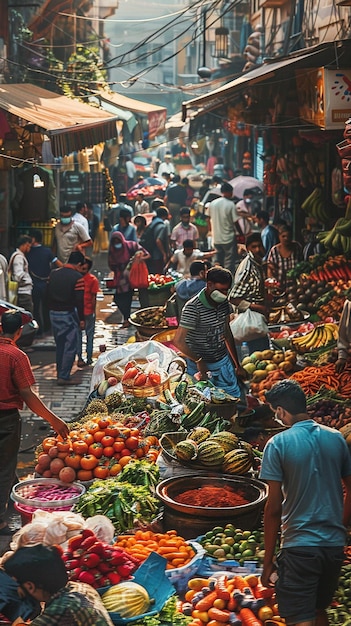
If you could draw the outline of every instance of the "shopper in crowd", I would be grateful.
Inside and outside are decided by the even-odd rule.
[[[114,301],[118,307],[123,317],[122,327],[126,328],[130,326],[129,317],[130,317],[133,291],[129,281],[129,272],[127,267],[133,257],[137,255],[140,260],[149,261],[150,255],[139,243],[132,241],[127,241],[121,232],[114,231],[111,236],[108,253],[108,263],[110,270],[114,272],[115,293],[114,297]]]
[[[158,274],[156,273],[162,274],[165,266],[169,258],[169,224],[168,219],[169,215],[168,210],[165,206],[159,206],[156,210],[156,214],[149,225],[146,229],[140,241],[140,245],[144,247],[149,252],[150,256],[147,262],[149,273]]]
[[[132,241],[136,242],[137,240],[136,230],[135,226],[131,222],[132,216],[128,208],[120,208],[118,223],[113,226],[111,233],[116,232],[121,232],[127,241]]]
[[[129,156],[125,156],[125,165],[127,177],[127,189],[131,188],[134,184],[137,171],[134,163]]]
[[[348,298],[346,298],[344,303],[342,312],[341,317],[339,322],[338,335],[337,347],[338,353],[338,358],[335,364],[335,372],[340,373],[345,369],[349,356],[349,351],[351,347],[351,300]]]
[[[10,491],[14,483],[17,463],[17,458],[21,437],[21,423],[19,409],[23,408],[24,401],[30,410],[48,422],[56,433],[65,438],[69,435],[69,430],[66,424],[50,410],[44,404],[36,393],[33,388],[35,381],[28,356],[17,347],[16,342],[20,338],[23,326],[21,312],[14,310],[10,310],[2,314],[1,321],[0,350],[0,476],[0,535],[12,534],[6,523],[5,519]]]
[[[207,192],[208,192],[210,188],[211,180],[210,178],[207,178],[202,181],[202,184],[199,190],[199,199],[202,203],[202,200]]]
[[[79,331],[77,354],[78,359],[77,366],[80,368],[92,364],[93,354],[93,343],[95,327],[96,311],[96,298],[100,288],[98,279],[91,272],[91,270],[93,263],[89,257],[86,256],[82,267],[82,271],[84,282],[84,315],[86,343],[86,361],[83,360],[82,349],[83,330]]]
[[[150,212],[150,208],[148,203],[144,198],[144,193],[140,191],[137,195],[134,207],[135,216],[136,215],[148,213]]]
[[[88,213],[88,209],[87,204],[82,202],[78,202],[76,205],[76,209],[74,214],[72,216],[72,220],[82,225],[86,231],[87,232],[89,233],[89,225],[87,217]]]
[[[191,208],[194,197],[194,189],[190,186],[188,177],[185,177],[181,179],[181,185],[185,188],[186,192],[186,196],[185,205]]]
[[[203,252],[196,248],[194,248],[194,242],[190,239],[188,239],[183,241],[183,247],[174,251],[173,255],[171,257],[169,262],[166,267],[172,266],[174,270],[183,275],[183,277],[188,278],[190,275],[190,267],[193,262],[200,259],[202,260],[212,258],[216,253],[215,251]]]
[[[8,263],[6,258],[4,255],[0,254],[0,299],[7,301],[8,297],[7,289],[8,271]]]
[[[137,215],[134,219],[134,225],[136,229],[136,235],[138,244],[139,243],[141,238],[145,231],[147,226],[147,223],[145,218],[144,215]]]
[[[207,269],[205,263],[202,261],[193,261],[190,266],[189,274],[190,274],[189,278],[184,278],[177,282],[174,289],[175,289],[178,312],[180,314],[183,308],[184,304],[203,289],[206,287],[206,273]]]
[[[72,251],[82,251],[86,248],[92,245],[92,241],[88,232],[83,225],[77,222],[73,221],[71,208],[66,207],[60,208],[60,220],[56,225],[54,231],[54,236],[53,252],[63,264],[67,262]]]
[[[127,202],[127,196],[124,192],[119,194],[119,199],[118,203],[111,208],[107,213],[104,222],[105,228],[109,233],[114,226],[118,224],[120,214],[120,210],[128,209],[132,218],[134,214],[133,208]]]
[[[159,165],[157,173],[159,178],[163,173],[174,174],[175,174],[175,168],[172,162],[172,156],[170,153],[166,153],[164,157],[164,161]]]
[[[172,249],[181,249],[185,240],[192,240],[195,245],[199,238],[199,233],[197,228],[194,224],[190,223],[190,208],[186,207],[182,207],[180,211],[180,221],[173,229],[170,237]]]
[[[173,179],[172,183],[167,189],[165,197],[165,204],[168,208],[171,216],[171,225],[172,229],[180,220],[180,209],[186,205],[187,195],[187,191],[184,185],[182,184],[178,175],[175,175]]]
[[[43,235],[41,229],[31,229],[31,247],[27,255],[29,270],[33,283],[32,300],[33,298],[33,312],[34,318],[37,322],[39,327],[37,336],[50,331],[50,319],[47,301],[47,288],[50,272],[55,267],[61,266],[62,264],[53,253],[51,249],[42,245]]]
[[[316,423],[307,413],[305,393],[295,381],[286,380],[276,384],[266,394],[266,399],[275,413],[277,421],[288,428],[271,438],[265,446],[260,477],[268,483],[269,491],[264,513],[264,536],[265,556],[261,578],[263,586],[273,586],[272,576],[277,566],[277,579],[275,584],[279,613],[289,625],[306,626],[324,626],[328,624],[328,618],[325,610],[332,601],[337,586],[343,560],[347,526],[351,520],[351,456],[344,438],[338,431]],[[280,536],[281,549],[275,561],[275,553]]]
[[[26,593],[43,605],[42,613],[30,623],[34,626],[80,626],[84,625],[105,626],[114,626],[104,606],[98,593],[92,586],[84,583],[68,581],[68,577],[65,566],[58,548],[45,546],[40,543],[34,546],[21,547],[4,562],[4,569],[7,574],[16,579]]]
[[[264,283],[264,276],[262,264],[263,257],[265,252],[263,246],[260,233],[252,233],[246,239],[246,244],[247,254],[240,263],[235,274],[232,289],[230,293],[230,301],[237,307],[239,312],[244,312],[249,308],[265,316],[268,314],[266,302],[266,297]],[[269,336],[247,341],[250,353],[252,353],[256,350],[263,350],[269,348]]]
[[[29,270],[27,255],[31,248],[32,238],[28,235],[22,235],[17,242],[17,247],[11,256],[8,265],[8,269],[11,274],[11,280],[18,282],[17,299],[17,305],[32,313],[33,313],[33,301],[32,297],[33,283]]]
[[[217,262],[222,266],[229,270],[233,273],[235,269],[235,263],[237,256],[237,248],[235,231],[235,227],[238,217],[235,205],[232,199],[233,191],[232,186],[226,182],[221,185],[221,192],[222,196],[213,200],[209,205],[208,212],[211,222],[212,241],[217,253]]]
[[[230,271],[221,267],[214,267],[207,271],[206,287],[185,304],[181,314],[179,325],[174,340],[175,345],[187,359],[187,373],[192,376],[198,373],[202,380],[207,380],[209,371],[211,374],[211,381],[218,387],[235,397],[239,397],[241,393],[237,377],[246,374],[239,365],[233,338],[229,328],[229,319],[232,309],[228,300],[228,296],[232,281],[232,275]]]
[[[48,304],[52,328],[56,346],[57,384],[62,386],[75,384],[74,380],[69,377],[76,356],[79,334],[85,325],[84,316],[84,280],[82,274],[85,258],[81,252],[76,251],[71,253],[66,264],[50,273],[48,288]]]
[[[219,197],[221,197],[221,187],[223,182],[221,178],[217,176],[213,176],[212,181],[211,179],[211,184],[208,190],[205,194],[202,199],[202,203],[204,207],[208,207],[209,203]]]
[[[278,243],[279,237],[277,229],[273,226],[269,224],[269,216],[268,212],[264,211],[259,211],[256,215],[254,219],[260,230],[261,237],[265,253],[263,261],[267,260],[270,250]]]
[[[288,286],[292,284],[292,280],[287,276],[287,272],[295,267],[303,258],[302,249],[300,244],[292,239],[292,229],[288,226],[282,226],[279,231],[279,243],[271,248],[267,261],[268,265],[267,270],[268,277],[273,277],[279,282],[281,291],[285,291]]]
[[[91,203],[87,203],[87,213],[88,225],[89,229],[88,231],[92,241],[94,242],[97,236],[99,228],[99,217],[94,213],[94,209],[92,204]]]

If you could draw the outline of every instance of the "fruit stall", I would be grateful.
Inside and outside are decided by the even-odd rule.
[[[262,515],[267,496],[267,485],[258,478],[264,443],[281,429],[265,400],[265,391],[284,378],[296,379],[307,394],[308,414],[319,423],[338,428],[351,447],[351,362],[340,374],[335,372],[338,325],[344,301],[351,288],[351,263],[345,255],[323,255],[298,265],[291,272],[292,283],[286,294],[274,294],[269,322],[271,348],[247,355],[241,362],[247,374],[247,408],[210,382],[190,378],[174,350],[162,346],[163,354],[159,343],[150,338],[157,332],[168,330],[162,306],[137,311],[131,321],[144,332],[145,341],[121,347],[122,352],[101,354],[93,371],[91,392],[83,410],[71,427],[68,440],[46,436],[36,450],[35,473],[14,486],[12,496],[24,524],[12,539],[10,550],[38,542],[59,547],[70,580],[85,582],[97,589],[114,624],[201,626],[262,626],[282,623],[273,588],[263,588],[260,579],[264,554]],[[328,612],[331,625],[346,624],[350,613],[351,550],[348,546],[337,593]]]

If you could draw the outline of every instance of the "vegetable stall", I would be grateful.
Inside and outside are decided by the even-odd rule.
[[[286,294],[274,298],[269,324],[271,347],[244,357],[241,363],[247,374],[247,408],[208,381],[196,381],[177,365],[178,354],[150,339],[127,346],[113,354],[103,353],[93,371],[91,392],[78,420],[70,425],[70,438],[46,437],[36,451],[35,475],[14,488],[12,496],[23,517],[23,527],[13,538],[11,550],[37,542],[61,546],[63,559],[70,579],[86,582],[97,588],[114,624],[132,623],[153,626],[168,624],[199,626],[261,626],[266,623],[281,622],[273,590],[261,587],[260,576],[264,553],[262,514],[267,494],[266,486],[258,478],[262,450],[267,439],[279,430],[265,401],[265,391],[278,381],[290,377],[300,383],[308,397],[308,412],[317,422],[340,429],[351,446],[351,365],[338,375],[335,371],[338,325],[344,300],[351,292],[351,263],[346,255],[323,255],[298,265],[292,272],[293,283]],[[348,547],[337,594],[329,613],[331,624],[347,623],[351,603],[349,591],[350,551]],[[154,558],[163,577],[158,590],[148,588],[143,568],[153,566]],[[160,323],[159,310],[151,311],[151,324]],[[147,310],[141,322],[148,325]]]

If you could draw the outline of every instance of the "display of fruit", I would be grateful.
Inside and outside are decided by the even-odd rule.
[[[101,597],[102,602],[108,612],[117,613],[123,618],[132,618],[146,613],[149,609],[151,601],[145,588],[138,584],[132,581],[128,581],[110,587]]]
[[[304,319],[304,312],[295,307],[293,303],[289,301],[289,303],[277,309],[272,309],[269,314],[268,319],[268,323],[271,325],[275,325],[286,322],[284,323],[298,322]]]
[[[256,560],[260,563],[263,563],[264,553],[263,532],[258,530],[252,531],[239,529],[229,523],[223,527],[219,526],[214,527],[211,531],[209,531],[201,538],[200,542],[206,551],[208,555],[220,561],[224,561],[228,559],[236,559],[242,566],[245,560]]]
[[[328,619],[331,626],[345,625],[350,624],[351,596],[351,566],[350,559],[346,558],[341,570],[338,583],[338,587],[335,593],[333,601],[331,605],[327,610]],[[346,554],[348,551],[351,555],[350,547],[346,548]]]
[[[301,206],[301,208],[308,216],[313,218],[321,224],[328,223],[331,217],[330,211],[326,204],[325,196],[322,188],[316,187],[308,197],[304,201]]]
[[[269,372],[265,378],[259,382],[252,381],[250,384],[250,387],[252,395],[257,397],[261,402],[266,402],[265,396],[265,392],[269,390],[276,383],[286,378],[290,375],[286,373],[281,369],[277,369]]]
[[[222,431],[214,434],[209,433],[203,441],[197,442],[190,437],[194,436],[197,437],[197,431],[206,431],[206,428],[195,428],[189,436],[173,445],[171,433],[162,437],[162,445],[167,445],[167,449],[175,459],[189,463],[194,462],[207,468],[212,468],[230,474],[245,474],[252,468],[254,460],[254,452],[250,444],[245,441],[240,440],[238,436],[228,431]]]
[[[140,364],[133,360],[131,360],[125,365],[121,381],[124,388],[145,387],[158,387],[165,380],[167,376],[166,372],[155,368],[152,363]]]
[[[140,564],[140,560],[130,555],[121,548],[112,546],[105,542],[98,540],[94,533],[89,529],[84,529],[81,533],[69,538],[67,543],[67,547],[62,556],[69,579],[69,580],[83,582],[89,584],[95,588],[113,585],[121,581],[129,579]]]
[[[267,378],[269,373],[277,370],[281,370],[287,373],[293,372],[296,361],[296,351],[288,349],[289,350],[272,350],[268,349],[263,351],[257,351],[246,357],[242,361],[241,365],[249,375],[251,378],[253,383],[257,383]]]
[[[300,277],[297,283],[290,285],[287,289],[286,295],[282,298],[276,300],[272,306],[283,305],[287,300],[293,304],[298,310],[307,312],[312,314],[318,310],[318,302],[327,294],[332,291],[332,287],[324,280],[317,281],[309,277]],[[322,299],[320,303],[324,303]]]
[[[298,353],[302,354],[306,352],[330,345],[333,346],[337,340],[338,336],[338,326],[334,323],[327,323],[316,326],[312,331],[298,337],[292,337],[291,342],[294,348]]]
[[[148,276],[148,280],[149,288],[152,289],[163,286],[169,283],[174,282],[174,278],[173,277],[169,275],[155,274],[149,274]]]
[[[155,462],[160,451],[155,439],[151,446],[147,437],[142,436],[138,428],[128,428],[111,415],[101,414],[93,417],[76,428],[70,431],[69,438],[64,441],[59,437],[46,437],[42,443],[42,451],[37,455],[36,473],[46,478],[55,477],[68,482],[76,480],[88,481],[97,478],[103,479],[119,474],[124,466],[128,464],[131,460],[145,458]]]
[[[351,220],[350,209],[348,209],[346,213],[350,215],[338,219],[331,230],[319,232],[317,236],[319,240],[328,251],[335,252],[341,252],[346,254],[351,251]]]

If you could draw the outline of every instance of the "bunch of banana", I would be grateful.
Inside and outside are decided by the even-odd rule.
[[[344,253],[351,252],[351,219],[345,218],[339,218],[332,229],[328,231],[320,232],[317,236],[320,242],[324,245],[326,249],[330,249]]]
[[[324,347],[336,341],[338,337],[338,328],[337,324],[331,323],[326,323],[316,327],[307,334],[297,337],[291,339],[294,349],[301,354],[321,347]]]
[[[327,222],[331,219],[331,215],[328,212],[323,194],[323,190],[317,186],[310,195],[306,199],[301,206],[302,210],[304,210],[307,215],[313,218],[322,224]]]

